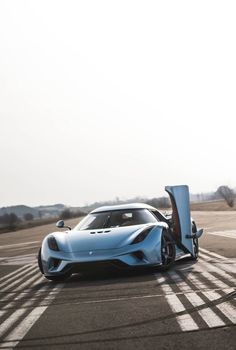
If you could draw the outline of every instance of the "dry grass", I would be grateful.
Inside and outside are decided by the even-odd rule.
[[[192,202],[191,205],[191,210],[194,211],[234,211],[236,210],[236,206],[234,205],[233,209],[229,207],[224,200],[215,200],[215,201],[197,202]]]

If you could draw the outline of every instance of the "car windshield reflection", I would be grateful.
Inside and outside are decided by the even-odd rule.
[[[156,223],[157,219],[149,210],[145,209],[132,209],[130,210],[120,210],[108,211],[104,212],[92,213],[86,216],[75,228],[75,230],[88,230],[105,228],[109,228],[130,226],[151,223]]]

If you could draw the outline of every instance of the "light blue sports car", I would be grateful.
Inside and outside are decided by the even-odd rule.
[[[139,203],[100,207],[89,213],[72,231],[61,219],[57,224],[57,228],[67,228],[67,231],[50,233],[44,239],[38,254],[38,264],[41,272],[47,279],[57,281],[66,279],[74,273],[82,273],[99,268],[103,269],[107,267],[126,268],[132,268],[154,266],[158,266],[165,270],[169,269],[176,260],[188,255],[193,259],[198,259],[198,238],[202,235],[203,229],[197,230],[195,222],[191,219],[190,211],[188,186],[168,186],[164,189],[169,193],[172,206],[172,215],[165,215],[153,207],[146,204]]]

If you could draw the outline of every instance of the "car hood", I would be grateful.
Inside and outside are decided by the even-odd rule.
[[[66,252],[73,252],[93,250],[115,249],[123,246],[130,243],[142,229],[142,228],[150,225],[138,225],[127,227],[121,227],[97,230],[87,230],[79,231],[73,230],[62,233],[64,234],[58,232],[53,234],[55,237],[59,246],[59,249]],[[135,233],[137,230],[137,234]]]

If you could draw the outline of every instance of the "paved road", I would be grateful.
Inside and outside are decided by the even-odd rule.
[[[55,284],[44,279],[38,271],[35,256],[44,235],[55,228],[51,225],[0,235],[0,293],[1,299],[0,322],[0,349],[22,348],[27,349],[175,349],[236,349],[236,212],[197,212],[192,214],[199,224],[206,228],[205,236],[201,240],[201,256],[198,262],[181,261],[168,273],[162,273],[157,270],[144,272],[91,275],[86,277],[74,276],[63,284]],[[76,222],[70,222],[72,226]]]

